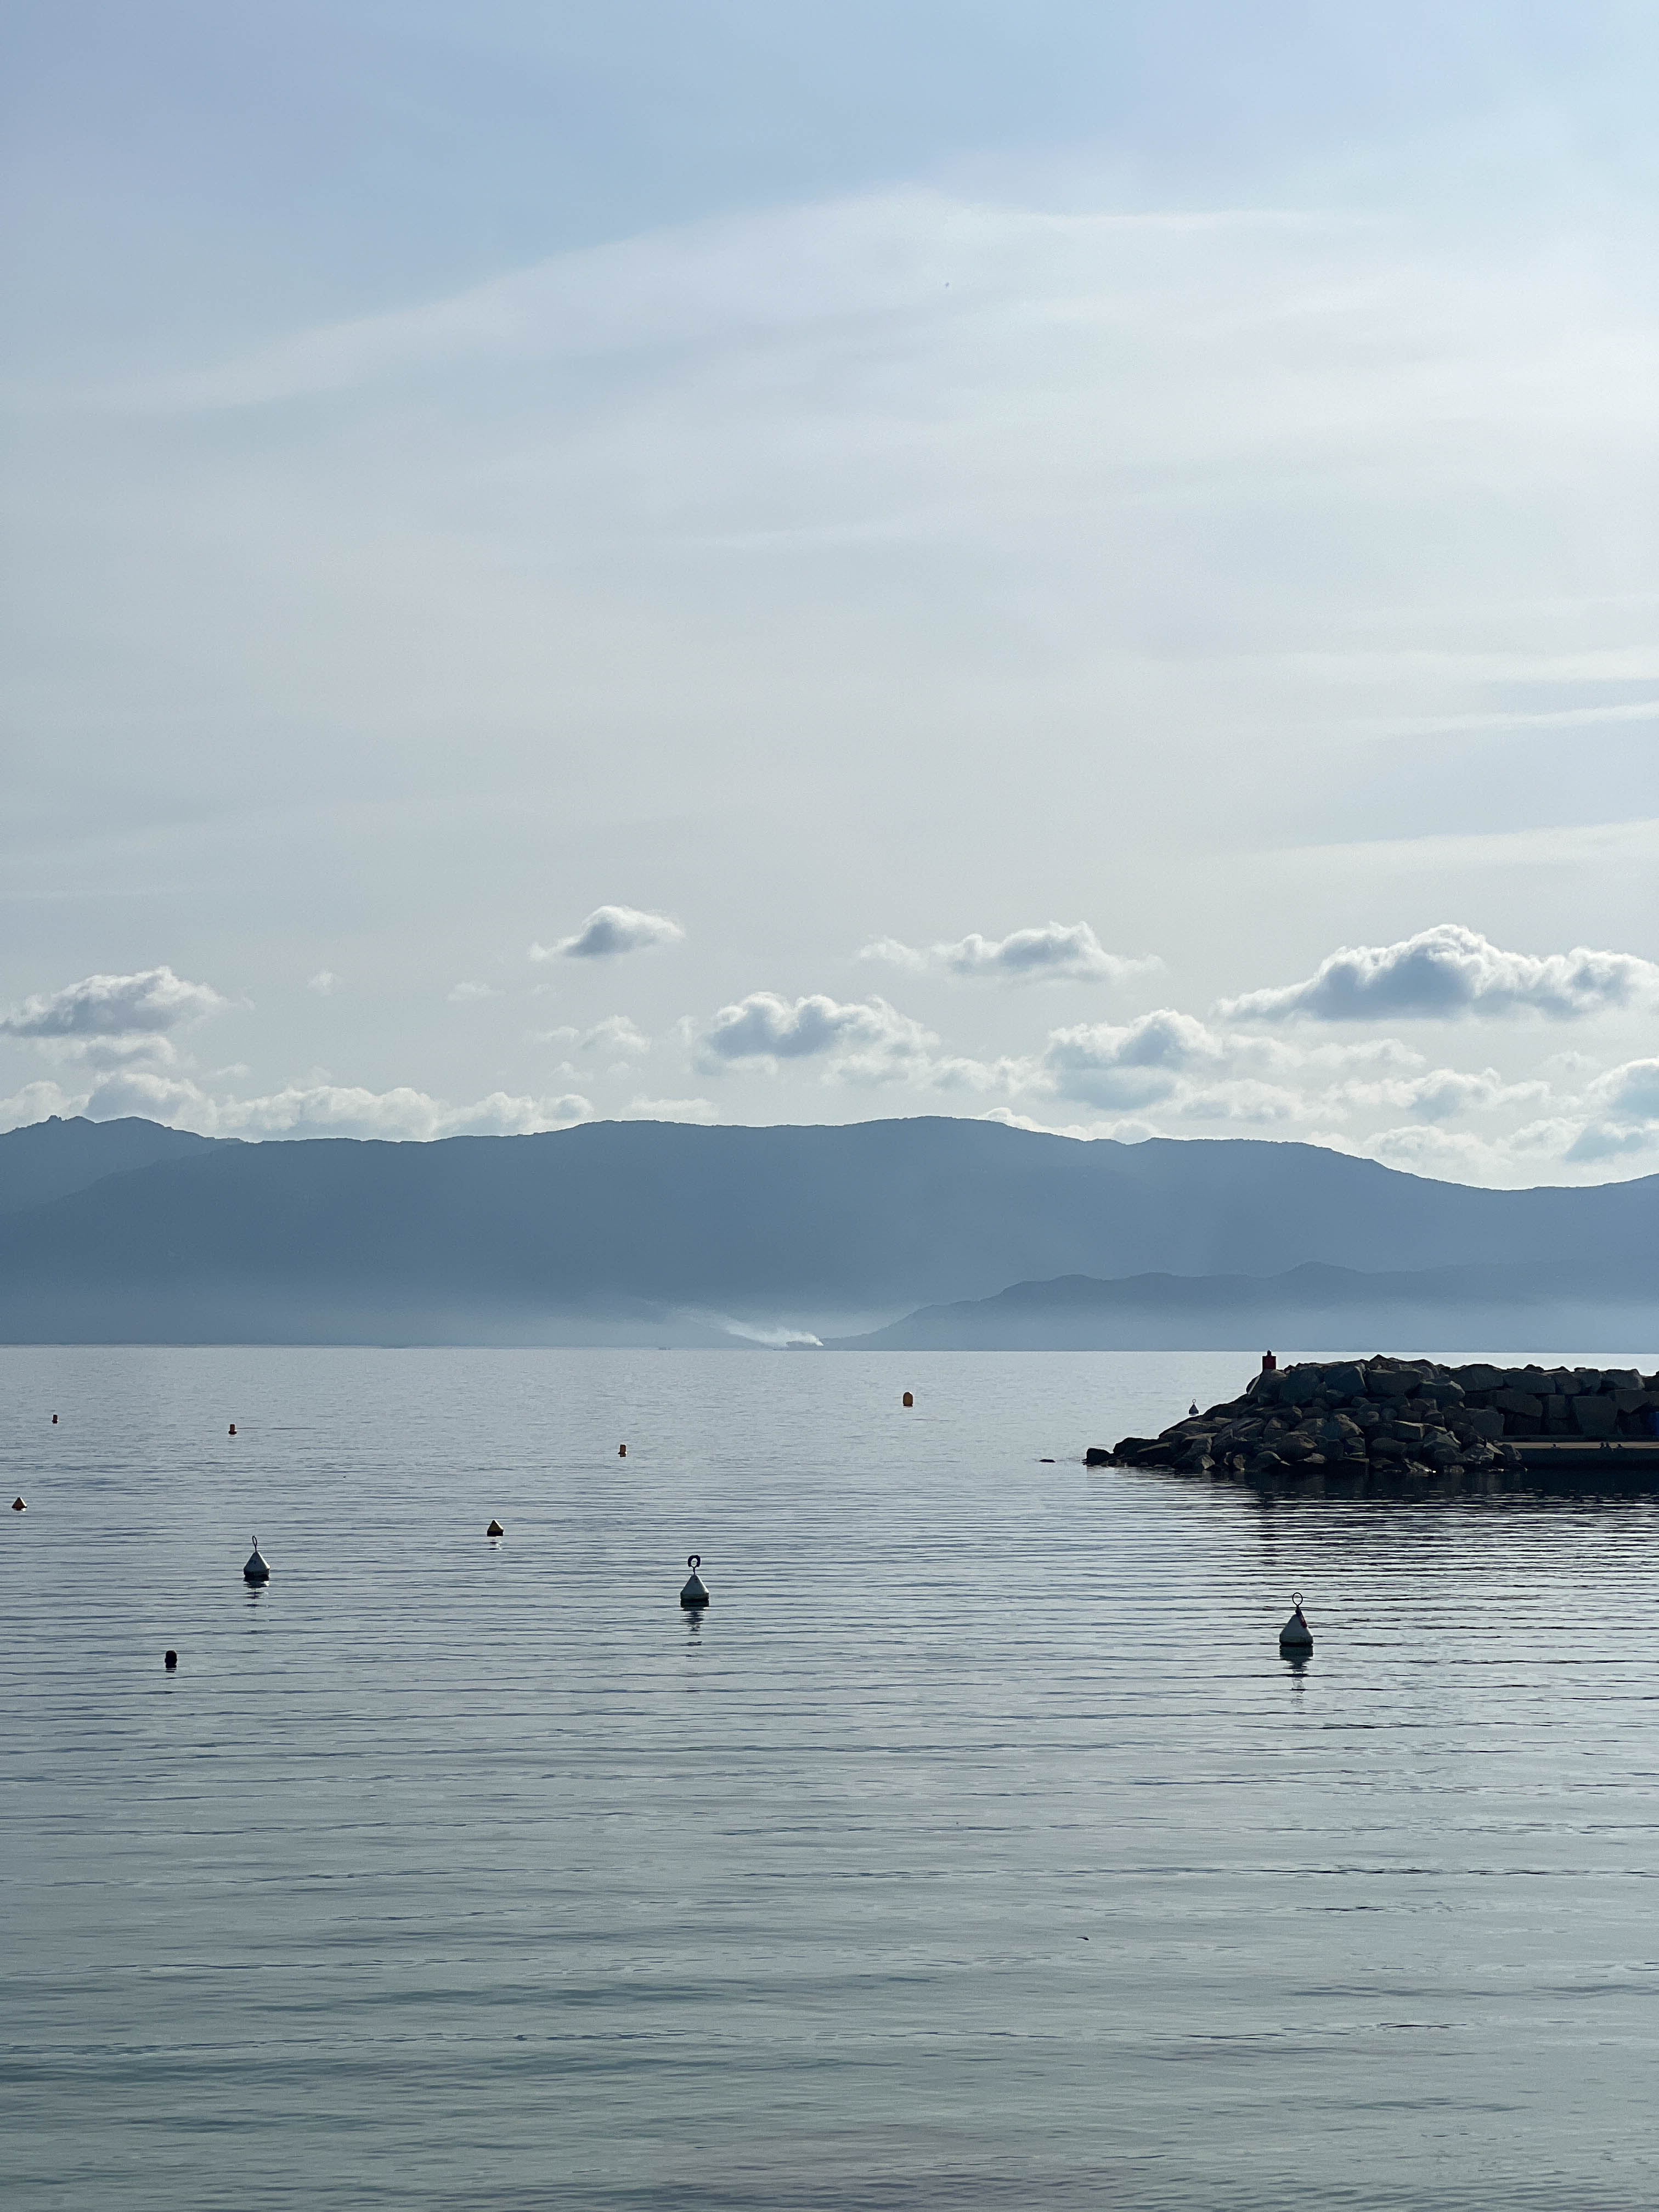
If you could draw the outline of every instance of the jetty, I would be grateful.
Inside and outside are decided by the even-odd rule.
[[[1645,1376],[1633,1369],[1504,1367],[1478,1363],[1455,1366],[1377,1355],[1364,1359],[1263,1366],[1239,1397],[1178,1420],[1153,1437],[1124,1437],[1111,1449],[1112,1462],[1201,1479],[1234,1479],[1279,1487],[1385,1490],[1500,1488],[1562,1482],[1571,1487],[1659,1484],[1659,1373]]]

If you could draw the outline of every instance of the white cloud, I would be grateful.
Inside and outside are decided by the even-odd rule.
[[[1628,1061],[1600,1075],[1589,1086],[1584,1100],[1590,1115],[1574,1133],[1565,1154],[1571,1161],[1589,1163],[1639,1155],[1659,1149],[1659,1059],[1648,1058]]]
[[[1326,1109],[1361,1110],[1380,1107],[1406,1111],[1425,1122],[1442,1122],[1469,1112],[1486,1112],[1541,1103],[1550,1096],[1550,1085],[1538,1080],[1509,1083],[1494,1069],[1470,1073],[1441,1066],[1413,1079],[1370,1082],[1351,1082],[1327,1094],[1321,1104]]]
[[[1119,981],[1160,964],[1155,959],[1131,958],[1105,950],[1087,922],[1068,925],[1054,922],[1018,930],[997,941],[972,932],[960,940],[915,949],[890,938],[874,940],[860,949],[860,959],[884,961],[914,973],[933,967],[962,977],[1039,981]]]
[[[485,982],[463,980],[454,984],[446,995],[448,1003],[457,1005],[474,1003],[492,999],[500,994],[495,988]]]
[[[166,965],[128,975],[95,974],[53,993],[32,996],[0,1018],[0,1034],[31,1040],[80,1040],[161,1035],[223,1010],[228,1002],[208,985],[186,981]]]
[[[896,1073],[905,1066],[925,1066],[929,1048],[938,1039],[878,997],[866,1002],[840,1003],[821,994],[789,1000],[769,992],[758,992],[720,1010],[697,1038],[699,1060],[708,1069],[743,1060],[790,1060],[827,1056],[867,1078],[877,1072]]]
[[[141,1071],[123,1071],[98,1081],[82,1109],[92,1120],[106,1120],[134,1115],[214,1135],[270,1138],[338,1136],[419,1141],[459,1134],[523,1134],[562,1127],[592,1117],[592,1105],[580,1095],[535,1098],[495,1092],[469,1105],[453,1107],[408,1085],[381,1091],[324,1083],[289,1085],[272,1094],[245,1099],[218,1098],[187,1079],[171,1079]]]
[[[22,1085],[17,1091],[0,1101],[0,1131],[29,1126],[54,1115],[69,1118],[80,1111],[82,1100],[63,1091],[56,1083],[37,1080]]]
[[[641,1054],[650,1050],[650,1040],[626,1015],[618,1014],[604,1018],[582,1035],[582,1048],[586,1050],[619,1052],[629,1054]]]
[[[1579,948],[1544,957],[1504,951],[1473,930],[1447,922],[1385,947],[1342,948],[1327,958],[1311,977],[1291,986],[1260,990],[1223,1002],[1218,1012],[1231,1018],[1353,1020],[1494,1015],[1528,1010],[1560,1020],[1653,1001],[1659,997],[1659,966],[1632,955]]]
[[[1143,1107],[1172,1097],[1182,1077],[1196,1073],[1219,1073],[1228,1056],[1226,1046],[1194,1018],[1165,1007],[1148,1013],[1125,1025],[1084,1024],[1051,1031],[1037,1073],[1059,1096],[1109,1108]]]
[[[306,988],[315,994],[326,997],[333,994],[341,988],[341,978],[332,971],[323,968],[309,978]]]
[[[1613,1115],[1659,1121],[1659,1059],[1647,1058],[1626,1062],[1599,1076],[1590,1086],[1589,1096],[1599,1111]]]
[[[684,939],[684,929],[670,917],[619,905],[604,905],[592,911],[573,935],[559,940],[550,948],[532,943],[528,956],[538,963],[557,957],[598,959],[615,957],[635,951],[672,944]]]
[[[619,1115],[617,1119],[686,1122],[711,1126],[720,1121],[719,1109],[709,1101],[701,1097],[678,1098],[654,1098],[636,1096]]]

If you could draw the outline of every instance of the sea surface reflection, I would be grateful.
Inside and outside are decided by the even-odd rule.
[[[1273,1495],[1080,1463],[1082,1452],[1237,1391],[1246,1356],[52,1350],[0,1352],[9,1420],[4,1483],[29,1500],[0,1530],[4,1922],[0,1953],[0,2108],[9,2212],[74,2207],[1585,2207],[1659,2204],[1647,2103],[1659,2016],[1656,1504],[1522,1493],[1437,1500]],[[1275,1643],[1293,1589],[1304,1592],[1315,1653],[1287,1662]],[[714,1595],[706,1618],[678,1606],[690,1551]],[[254,1530],[273,1577],[259,1590],[240,1578]]]

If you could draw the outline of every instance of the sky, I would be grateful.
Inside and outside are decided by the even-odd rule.
[[[0,1123],[137,1113],[219,1135],[429,1137],[635,1115],[750,1123],[947,1112],[1088,1135],[1298,1138],[1455,1180],[1515,1186],[1659,1172],[1659,14],[1597,0],[15,0],[2,25],[4,510]]]

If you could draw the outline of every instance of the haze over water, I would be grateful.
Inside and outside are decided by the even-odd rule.
[[[1243,1355],[872,1355],[52,1349],[0,1352],[7,1486],[29,1501],[0,1528],[4,1920],[0,1942],[0,2136],[9,2212],[74,2207],[1590,2207],[1659,2204],[1648,2103],[1659,2029],[1654,1502],[1262,1503],[1244,1491],[1079,1465],[1082,1450],[1237,1391],[1255,1362]],[[1304,1591],[1318,1644],[1304,1669],[1274,1647],[1292,1589]],[[676,1603],[691,1551],[714,1594],[701,1621]],[[273,1579],[251,1593],[239,1571],[256,1531]]]

